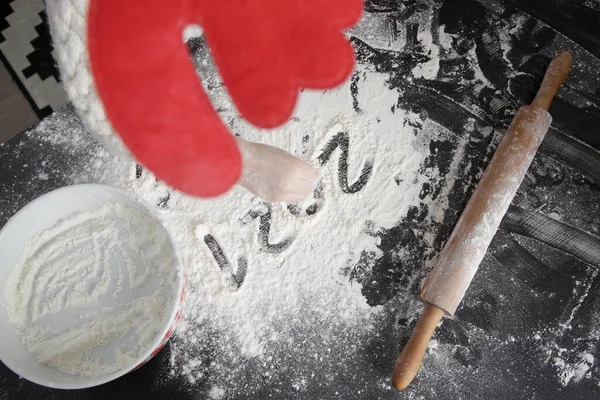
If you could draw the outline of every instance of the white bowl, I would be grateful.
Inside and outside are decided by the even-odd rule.
[[[118,203],[141,211],[159,221],[153,214],[152,207],[137,199],[133,194],[120,189],[103,185],[88,184],[65,187],[41,196],[24,207],[9,220],[0,232],[0,302],[4,300],[5,284],[10,272],[17,262],[22,251],[36,233],[51,226],[59,220],[75,212],[93,207],[102,203]],[[177,269],[176,284],[169,291],[169,297],[160,328],[149,346],[139,351],[139,357],[121,370],[114,373],[98,377],[80,376],[71,375],[50,367],[40,364],[21,342],[20,336],[15,327],[9,320],[5,309],[0,305],[0,360],[13,371],[27,380],[49,387],[67,389],[80,389],[99,385],[113,380],[139,367],[150,359],[166,344],[181,313],[181,306],[184,296],[184,279],[180,255],[172,239],[167,233],[172,251],[173,268]]]

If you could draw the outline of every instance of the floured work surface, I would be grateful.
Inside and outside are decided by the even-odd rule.
[[[294,118],[278,132],[256,132],[239,120],[223,92],[201,39],[190,42],[194,58],[211,98],[232,130],[244,138],[277,145],[317,165],[325,179],[312,197],[299,205],[268,206],[239,188],[220,200],[203,203],[170,191],[142,168],[116,159],[95,145],[69,106],[50,117],[29,132],[0,147],[0,222],[36,196],[62,185],[85,182],[100,182],[125,187],[157,205],[167,226],[176,233],[190,277],[184,315],[173,340],[149,365],[117,382],[77,394],[78,398],[140,394],[162,398],[333,398],[350,399],[399,397],[390,387],[391,370],[398,353],[412,331],[421,310],[416,298],[419,286],[448,235],[518,107],[532,100],[545,68],[556,51],[569,49],[576,60],[569,80],[552,106],[553,124],[454,320],[446,319],[438,329],[420,374],[404,396],[417,399],[480,398],[597,398],[600,394],[598,367],[600,326],[599,271],[600,144],[596,133],[600,128],[600,76],[597,69],[600,47],[594,39],[595,26],[580,15],[600,15],[600,8],[593,2],[580,8],[556,1],[574,23],[568,26],[544,13],[545,7],[521,11],[504,3],[457,1],[390,6],[390,2],[369,2],[362,24],[350,33],[358,56],[357,71],[345,87],[323,94],[304,91]],[[25,398],[41,391],[3,368],[0,377],[0,393]]]

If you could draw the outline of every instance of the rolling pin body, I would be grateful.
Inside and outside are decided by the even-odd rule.
[[[436,265],[428,277],[420,294],[421,300],[442,309],[447,315],[453,315],[472,280],[500,223],[520,185],[551,123],[552,118],[546,110],[533,106],[523,106],[517,113],[451,235],[437,261]]]

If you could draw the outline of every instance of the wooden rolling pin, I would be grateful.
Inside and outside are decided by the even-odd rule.
[[[519,109],[503,139],[439,257],[435,267],[429,275],[420,294],[420,298],[425,304],[423,313],[409,341],[402,351],[395,365],[392,381],[395,388],[402,390],[408,386],[416,375],[419,369],[429,342],[439,322],[444,315],[453,316],[476,272],[497,229],[521,183],[553,119],[547,111],[554,96],[569,72],[572,62],[572,58],[570,52],[561,52],[551,62],[546,72],[541,86],[532,104]]]

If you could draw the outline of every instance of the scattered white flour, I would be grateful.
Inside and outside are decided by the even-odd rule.
[[[35,235],[21,253],[18,263],[11,272],[5,286],[5,304],[10,321],[17,326],[23,343],[39,362],[72,375],[99,376],[119,371],[136,360],[141,351],[147,351],[159,330],[164,326],[172,302],[177,269],[176,259],[166,231],[156,220],[143,212],[120,204],[106,203],[95,207],[74,213]]]
[[[599,271],[596,267],[589,266],[590,276],[590,282],[584,282],[576,281],[576,286],[573,290],[572,296],[575,301],[575,305],[564,321],[548,329],[548,336],[554,337],[554,340],[544,343],[541,347],[547,357],[546,362],[550,361],[552,365],[556,368],[559,380],[562,386],[566,386],[570,383],[575,383],[580,381],[585,377],[590,376],[595,366],[595,358],[593,354],[597,351],[597,340],[600,334],[600,317],[595,315],[586,323],[592,328],[587,335],[579,338],[577,345],[572,348],[566,348],[559,344],[566,334],[573,329],[573,322],[575,315],[579,312],[587,297],[591,295],[592,282],[597,278]],[[535,334],[539,337],[539,333]]]
[[[421,193],[423,182],[430,182],[447,194],[455,183],[444,180],[436,169],[422,169],[432,138],[443,141],[453,134],[433,122],[397,108],[398,94],[397,90],[382,90],[390,77],[375,71],[372,66],[358,65],[355,78],[337,89],[325,92],[303,91],[292,119],[282,128],[272,131],[261,131],[245,123],[233,106],[207,53],[199,62],[203,85],[230,131],[245,139],[275,146],[311,163],[320,169],[323,179],[314,196],[297,205],[268,205],[238,186],[219,199],[199,200],[174,192],[147,171],[142,172],[132,165],[128,177],[120,184],[154,204],[163,205],[162,219],[177,239],[188,274],[187,297],[172,359],[174,373],[185,374],[192,383],[203,378],[202,372],[208,367],[200,355],[210,339],[207,335],[210,330],[218,331],[222,353],[265,359],[269,343],[284,343],[294,336],[294,331],[318,323],[335,332],[352,330],[356,337],[372,334],[372,315],[380,309],[370,307],[361,291],[363,287],[342,274],[343,269],[355,265],[363,252],[381,258],[379,230],[392,228],[405,218],[411,207],[427,204],[433,211],[427,221],[443,222],[447,199],[432,200],[433,195]],[[88,0],[48,1],[49,20],[56,46],[56,57],[69,96],[90,132],[117,155],[127,153],[107,121],[90,74],[84,37]],[[433,78],[439,69],[438,48],[424,30],[432,22],[428,18],[418,39],[424,41],[432,60],[422,72],[422,77]],[[430,253],[434,237],[432,233],[425,232],[426,255]],[[460,150],[451,165],[457,169],[462,158]]]
[[[425,205],[425,231],[414,235],[424,244],[424,258],[433,256],[438,224],[443,223],[455,184],[466,191],[470,186],[459,180],[481,178],[474,174],[462,175],[456,171],[471,171],[471,160],[463,167],[476,132],[487,138],[504,133],[468,119],[462,136],[454,135],[425,118],[397,109],[403,89],[387,89],[388,76],[374,71],[378,62],[359,62],[353,80],[356,85],[356,100],[350,95],[352,83],[323,94],[305,91],[292,121],[275,132],[254,130],[241,122],[207,57],[196,58],[204,86],[229,128],[246,139],[273,144],[319,167],[325,179],[316,197],[289,211],[287,205],[267,206],[239,187],[220,199],[206,201],[191,199],[173,191],[127,161],[117,161],[103,150],[95,150],[92,164],[71,170],[70,182],[100,181],[125,186],[155,204],[163,205],[162,217],[177,236],[189,275],[184,317],[169,348],[173,377],[184,376],[196,388],[209,388],[208,397],[247,398],[253,389],[268,387],[271,395],[279,399],[278,385],[287,385],[300,393],[313,385],[366,380],[363,376],[336,376],[354,371],[362,375],[365,369],[349,363],[369,356],[339,358],[339,352],[358,353],[372,349],[365,345],[390,332],[370,326],[391,313],[404,320],[401,326],[413,325],[420,307],[414,299],[415,292],[398,294],[381,309],[367,307],[359,285],[339,272],[353,263],[363,250],[382,257],[381,236],[367,234],[406,220],[406,208]],[[444,397],[444,385],[461,387],[439,371],[452,371],[465,382],[480,382],[483,388],[492,378],[514,379],[495,369],[504,355],[523,356],[522,344],[532,344],[541,353],[539,363],[552,366],[561,385],[573,384],[594,373],[600,321],[589,322],[595,327],[576,346],[567,342],[576,313],[581,313],[593,281],[579,286],[564,315],[528,338],[498,335],[465,319],[470,344],[455,344],[442,337],[431,342],[420,378],[432,384],[416,386],[423,396],[407,391],[408,398]],[[352,33],[373,47],[406,55],[409,25],[418,25],[417,43],[426,59],[406,74],[407,82],[417,78],[455,81],[440,65],[440,60],[465,61],[476,76],[463,80],[458,84],[482,99],[489,88],[500,94],[505,91],[489,82],[478,63],[477,47],[471,42],[465,55],[456,52],[456,44],[464,37],[437,26],[436,5],[403,20],[386,12],[366,12]],[[106,119],[90,76],[85,41],[87,0],[48,0],[48,13],[63,83],[88,130],[116,155],[127,153]],[[41,121],[35,136],[70,154],[90,145],[86,134],[76,132],[80,124],[67,112],[65,118]],[[363,166],[373,163],[367,184],[351,194],[341,188],[337,165],[342,158],[339,146],[322,166],[319,157],[340,131],[348,134],[348,187],[363,173]],[[509,64],[510,43],[532,19],[517,12],[498,31],[503,59]],[[428,145],[451,138],[453,157],[444,175],[440,166],[422,162],[436,151]],[[591,75],[576,79],[584,62],[571,72],[570,85],[590,94]],[[381,391],[390,391],[388,370],[376,367]],[[396,248],[385,253],[400,265],[411,252]],[[463,302],[464,307],[486,305],[472,293]],[[424,183],[439,191],[436,198],[424,190]],[[407,272],[412,283],[420,279],[420,272]],[[447,329],[460,331],[459,326],[444,319]],[[474,357],[482,347],[488,351],[479,362]],[[498,140],[491,140],[486,154],[491,154]],[[344,398],[364,398],[360,391]],[[63,169],[49,170],[53,179]],[[402,69],[391,54],[392,67]],[[129,176],[122,177],[123,168],[128,168]],[[477,112],[478,101],[469,105]],[[506,309],[509,301],[499,297]],[[566,43],[577,52],[574,42]],[[590,106],[586,99],[580,107]]]
[[[577,383],[587,375],[591,370],[594,365],[594,357],[591,353],[578,353],[575,362],[567,363],[562,357],[555,357],[552,364],[560,370],[559,376],[562,386],[566,386],[572,380]]]
[[[353,284],[342,273],[345,267],[356,264],[363,250],[381,258],[380,239],[371,233],[391,228],[405,218],[410,207],[428,201],[433,208],[447,206],[445,197],[439,203],[419,197],[423,180],[431,181],[431,175],[420,172],[432,137],[441,138],[446,134],[444,129],[430,121],[420,121],[418,116],[399,109],[392,113],[388,112],[397,102],[397,93],[392,90],[380,91],[386,84],[387,75],[360,66],[356,97],[351,96],[350,81],[337,89],[325,92],[303,91],[292,119],[285,126],[274,131],[260,131],[241,120],[224,93],[211,92],[212,99],[232,131],[245,139],[274,145],[316,165],[324,178],[313,196],[296,205],[280,204],[268,205],[239,186],[218,199],[204,200],[189,197],[173,191],[144,169],[142,175],[133,165],[123,186],[154,204],[167,203],[159,216],[177,239],[188,274],[187,297],[182,318],[177,330],[178,345],[172,348],[174,373],[186,375],[191,383],[200,379],[207,366],[197,359],[207,341],[207,325],[219,332],[221,351],[266,360],[268,344],[289,341],[296,329],[302,329],[317,320],[335,330],[353,330],[357,336],[370,335],[373,315],[380,308],[368,306],[359,284]],[[425,129],[417,135],[406,118],[423,124]],[[433,213],[429,219],[443,218],[443,213]],[[336,145],[326,163],[323,156]],[[212,85],[211,77],[203,77],[205,85]],[[355,101],[362,112],[353,110]]]
[[[431,31],[420,31],[418,37],[419,42],[423,45],[426,50],[430,60],[424,63],[419,64],[413,69],[412,73],[415,78],[422,78],[431,80],[436,78],[439,70],[439,65],[440,61],[439,56],[439,46],[433,43]]]
[[[219,400],[225,397],[226,392],[225,389],[222,388],[218,386],[213,386],[209,392],[209,394],[210,398],[214,400]]]
[[[190,383],[199,383],[211,377],[228,386],[212,386],[209,397],[222,398],[248,383],[231,382],[230,359],[238,366],[259,362],[262,380],[271,378],[275,361],[270,352],[293,347],[306,358],[312,343],[291,341],[299,337],[331,344],[337,340],[358,343],[379,333],[370,328],[382,309],[367,306],[362,286],[341,273],[355,264],[363,251],[382,258],[381,239],[377,232],[405,221],[410,207],[426,206],[425,224],[432,228],[415,236],[424,243],[424,259],[433,257],[438,224],[443,223],[454,186],[473,135],[455,136],[430,120],[397,108],[402,89],[386,89],[389,77],[360,62],[352,81],[336,90],[320,93],[303,91],[293,119],[278,131],[260,131],[245,124],[238,116],[208,58],[197,58],[197,66],[203,73],[201,81],[230,130],[248,140],[274,145],[318,166],[323,176],[322,186],[313,197],[298,205],[267,205],[239,187],[219,199],[202,201],[182,195],[156,181],[153,175],[130,166],[129,175],[118,183],[164,208],[161,216],[181,246],[189,278],[185,311],[171,349],[172,375],[184,375]],[[106,118],[90,76],[85,41],[87,0],[48,1],[48,11],[59,65],[66,88],[86,127],[114,154],[127,154]],[[404,53],[408,42],[408,25],[418,26],[417,43],[426,59],[406,74],[406,79],[448,79],[440,69],[440,55],[449,60],[467,59],[475,75],[472,89],[476,95],[492,86],[477,63],[476,46],[471,46],[465,55],[455,53],[453,43],[462,37],[433,26],[437,9],[434,5],[401,22],[384,12],[367,12],[351,32],[375,48]],[[568,332],[578,305],[563,325],[534,335],[532,339],[544,355],[544,361],[552,364],[562,385],[579,381],[593,370],[596,339],[569,352],[555,342]],[[429,359],[436,357],[430,378],[441,368],[458,368],[456,363],[448,364],[457,351],[467,353],[470,346],[444,344],[435,340],[431,342]],[[450,138],[455,147],[446,174],[423,161],[431,154],[430,143]],[[530,18],[514,14],[505,29],[499,29],[501,50],[507,64],[511,38]],[[388,306],[408,321],[417,317],[411,294],[400,293]],[[81,181],[98,180],[97,171],[114,176],[100,178],[114,184],[119,173],[100,164],[90,172],[94,179],[78,171],[73,178]],[[520,342],[513,336],[501,340],[480,332],[487,345],[496,340],[501,355]],[[487,138],[501,133],[467,120],[464,132],[477,132]],[[308,377],[295,377],[290,386],[298,392],[306,390]],[[399,264],[410,254],[395,248],[392,255]],[[318,335],[298,335],[303,330],[311,330],[316,322]],[[425,184],[440,190],[435,197],[423,189]],[[588,294],[589,286],[576,296],[580,305]],[[61,146],[68,150],[88,143],[84,141]],[[325,161],[323,156],[336,142],[338,146]],[[487,153],[491,154],[498,141],[491,140]],[[187,30],[184,37],[197,36],[199,31]],[[409,279],[418,281],[420,274],[414,273]],[[335,365],[331,357],[322,365]],[[314,354],[315,360],[322,360],[323,354]],[[353,84],[356,96],[350,96]],[[239,353],[246,359],[240,364]],[[390,388],[386,379],[382,387]]]

